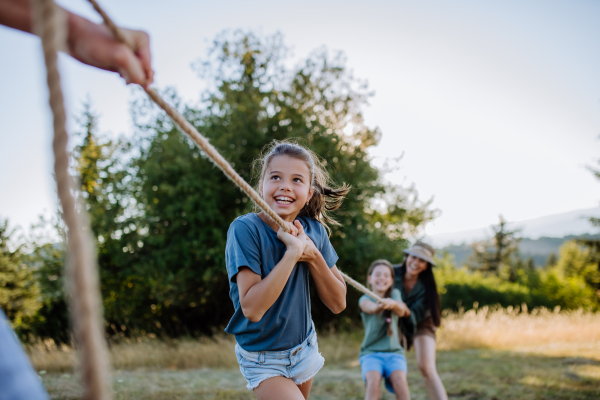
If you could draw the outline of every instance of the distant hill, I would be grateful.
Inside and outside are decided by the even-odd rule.
[[[589,221],[589,217],[600,217],[600,207],[578,210],[559,214],[555,214],[535,219],[509,222],[509,229],[521,229],[520,236],[535,239],[544,237],[551,238],[562,238],[571,235],[576,235],[591,234],[597,232],[599,228],[594,228]],[[493,233],[490,227],[483,227],[481,228],[464,231],[431,235],[426,236],[424,240],[437,248],[441,248],[452,245],[459,245],[485,239],[491,237]]]
[[[600,240],[600,234],[585,234],[583,235],[570,235],[562,237],[542,237],[535,239],[527,238],[523,238],[520,243],[519,249],[521,256],[525,259],[532,257],[536,266],[541,266],[545,265],[549,256],[553,253],[557,255],[560,247],[565,242],[576,239],[593,239]],[[462,244],[460,245],[452,245],[446,246],[437,250],[440,254],[447,252],[453,255],[458,266],[463,265],[472,250],[470,244]]]

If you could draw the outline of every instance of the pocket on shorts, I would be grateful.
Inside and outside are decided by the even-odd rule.
[[[236,357],[239,365],[244,368],[250,368],[255,367],[260,365],[258,364],[259,363],[244,357],[242,353],[239,351],[237,346],[236,345],[235,351]]]

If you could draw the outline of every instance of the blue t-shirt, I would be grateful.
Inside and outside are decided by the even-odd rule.
[[[38,375],[31,365],[27,356],[17,339],[11,328],[9,322],[0,308],[0,400],[50,400],[44,388]]]
[[[254,213],[250,213],[237,218],[230,226],[227,236],[226,253],[226,264],[230,286],[230,294],[235,310],[234,314],[225,330],[228,334],[234,334],[237,342],[245,351],[278,351],[287,350],[301,343],[308,337],[312,324],[309,287],[309,266],[304,262],[297,263],[279,297],[258,322],[253,322],[244,317],[239,300],[239,293],[236,277],[240,267],[246,266],[264,279],[284,256],[286,245],[277,237],[277,233]],[[310,237],[330,268],[335,265],[338,257],[330,242],[324,226],[316,220],[306,217],[298,217],[306,233]]]

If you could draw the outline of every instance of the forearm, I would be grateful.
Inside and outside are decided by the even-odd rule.
[[[258,322],[280,296],[299,257],[298,255],[293,252],[286,251],[282,259],[264,279],[250,287],[244,295],[240,294],[240,301],[244,315],[253,322]]]
[[[26,32],[33,33],[33,20],[32,5],[30,0],[0,0],[0,24]]]
[[[407,317],[411,315],[410,309],[403,303],[399,301],[395,301],[394,308],[393,306],[392,312],[394,312],[397,316],[401,318],[403,317]]]
[[[366,300],[361,301],[359,305],[361,311],[367,314],[380,314],[383,310],[383,308],[378,304],[370,300],[364,299]]]
[[[310,271],[316,286],[317,293],[322,301],[333,313],[338,314],[346,308],[346,286],[341,275],[334,273],[338,271],[335,266],[330,269],[320,253],[313,261],[308,263]]]

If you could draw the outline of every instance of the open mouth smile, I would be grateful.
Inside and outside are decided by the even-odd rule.
[[[285,206],[289,205],[295,202],[295,200],[287,196],[276,196],[274,199],[278,205]]]

